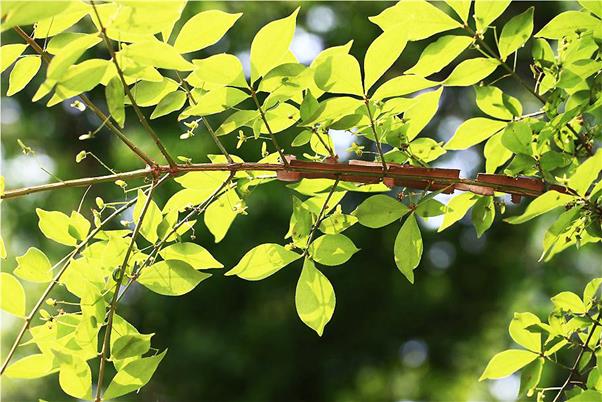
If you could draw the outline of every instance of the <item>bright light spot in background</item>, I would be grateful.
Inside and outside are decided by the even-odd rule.
[[[55,163],[47,154],[36,152],[35,157],[26,155],[20,155],[3,162],[3,176],[11,178],[11,187],[38,185],[48,183],[51,177],[40,168],[42,167],[51,172],[55,169]]]
[[[21,114],[21,110],[20,106],[17,101],[11,98],[3,97],[0,103],[0,123],[3,125],[10,125],[16,123],[19,119]]]
[[[335,150],[335,154],[339,155],[339,161],[344,161],[350,159],[352,153],[346,151],[351,145],[354,141],[355,137],[347,131],[343,130],[329,130],[329,134],[333,142]]]
[[[333,29],[337,25],[336,15],[332,9],[327,6],[319,5],[313,7],[308,11],[306,19],[306,24],[309,29],[316,32],[323,33],[327,32]]]
[[[428,250],[428,257],[433,266],[443,270],[449,268],[453,263],[455,261],[456,253],[455,247],[450,242],[444,241],[438,241],[431,245]]]
[[[324,48],[323,40],[318,36],[308,32],[301,28],[297,28],[293,37],[290,49],[301,64],[310,64],[313,60]]]
[[[250,51],[244,51],[236,54],[236,56],[240,61],[243,67],[243,70],[247,78],[250,77]]]
[[[508,402],[517,400],[520,384],[520,379],[518,375],[514,374],[513,375],[500,379],[494,381],[489,384],[489,389],[492,395],[498,400]]]
[[[414,368],[421,366],[426,360],[428,356],[428,346],[424,341],[420,340],[409,340],[402,345],[400,349],[400,357],[403,364],[409,367]]]
[[[463,121],[462,119],[456,116],[449,116],[442,119],[437,129],[437,135],[438,139],[447,142],[453,135],[457,129]]]
[[[474,178],[479,171],[482,159],[480,153],[471,148],[466,150],[449,152],[433,164],[434,167],[441,168],[445,168],[460,169],[460,177],[465,177]]]

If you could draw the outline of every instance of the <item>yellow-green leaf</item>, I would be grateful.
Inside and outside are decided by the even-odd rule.
[[[524,45],[531,35],[533,31],[533,17],[534,7],[530,7],[524,12],[510,19],[503,27],[499,41],[498,48],[502,59],[505,60],[507,56],[514,52]]]
[[[403,26],[396,26],[384,32],[374,40],[365,53],[364,64],[364,88],[367,93],[372,86],[391,66],[395,62],[402,52],[406,45],[407,41],[406,37],[407,27]]]
[[[407,218],[397,234],[394,245],[394,258],[397,267],[403,275],[407,278],[410,283],[414,283],[414,271],[420,262],[423,250],[423,243],[421,233],[414,215],[412,212]]]
[[[429,44],[422,53],[418,61],[413,67],[406,71],[406,74],[414,74],[425,77],[435,73],[447,66],[467,48],[475,39],[468,36],[446,35]]]
[[[393,78],[387,81],[377,88],[371,98],[374,100],[380,100],[392,97],[395,97],[413,93],[418,91],[438,85],[437,82],[429,80],[417,75],[402,75]]]
[[[563,194],[553,190],[544,193],[529,203],[525,211],[522,215],[505,219],[506,222],[513,224],[518,224],[523,223],[536,217],[566,204],[574,200],[573,196],[567,194]]]
[[[28,84],[38,71],[41,64],[41,60],[39,56],[25,56],[17,61],[10,74],[9,81],[9,87],[7,92],[7,96],[11,96],[23,89]]]
[[[296,23],[296,19],[299,9],[298,7],[292,14],[287,17],[273,21],[261,28],[255,36],[252,42],[250,52],[251,74],[251,81],[252,83],[278,65],[283,63],[289,52],[289,46],[292,40],[294,34]]]
[[[568,187],[576,191],[580,195],[584,196],[589,188],[599,175],[602,170],[602,149],[598,149],[595,154],[579,165],[569,180]]]
[[[320,337],[323,333],[324,327],[330,320],[334,312],[336,301],[334,290],[328,278],[321,273],[315,266],[312,259],[305,259],[303,268],[296,287],[295,298],[295,304],[298,315],[304,323],[315,331]]]
[[[23,358],[10,365],[6,370],[4,374],[9,378],[31,379],[45,376],[53,372],[53,357],[46,354],[33,354]]]
[[[105,96],[109,113],[122,129],[124,127],[125,117],[124,94],[124,89],[121,81],[119,77],[115,76],[108,83],[105,89]]]
[[[475,0],[474,15],[477,31],[481,33],[485,31],[488,26],[503,13],[505,9],[509,6],[511,0]]]
[[[30,247],[24,255],[16,258],[17,266],[14,271],[14,274],[20,278],[26,280],[33,282],[39,282],[44,283],[49,282],[52,278],[52,267],[48,258],[42,251],[34,247]]]
[[[70,364],[61,364],[59,374],[59,383],[64,392],[73,397],[86,400],[91,399],[92,389],[92,380],[90,367],[87,362],[80,358],[74,356]]]
[[[451,139],[445,145],[445,149],[450,150],[457,150],[466,149],[483,141],[505,128],[507,124],[507,122],[478,117],[467,120],[460,125]]]
[[[468,86],[477,83],[486,78],[498,67],[499,63],[497,60],[483,57],[466,60],[457,65],[444,82],[443,85],[448,86]]]
[[[392,197],[382,194],[371,196],[361,203],[353,213],[354,216],[358,218],[360,224],[367,227],[374,228],[381,228],[399,219],[409,212],[408,207]]]
[[[189,107],[182,112],[181,119],[190,116],[204,116],[219,113],[230,108],[238,104],[249,97],[249,95],[239,89],[230,87],[219,87],[208,92],[196,100],[197,104]]]
[[[2,25],[1,29],[3,32],[13,27],[20,25],[30,25],[40,20],[60,14],[69,6],[69,2],[65,1],[16,1],[12,2],[3,2],[4,9],[2,13],[3,17]]]
[[[496,354],[490,361],[478,381],[481,381],[487,379],[494,379],[503,378],[508,376],[519,370],[536,359],[537,359],[538,354],[524,350],[510,349]]]
[[[186,242],[182,243],[177,243],[169,246],[161,250],[160,253],[164,260],[178,260],[186,262],[195,269],[223,268],[223,264],[218,261],[203,247],[194,243]]]
[[[280,245],[271,243],[266,243],[255,247],[245,254],[238,264],[226,273],[227,276],[236,275],[241,278],[251,281],[255,281],[263,279],[273,274],[301,257],[301,255],[287,249]]]
[[[470,11],[471,0],[446,0],[446,2],[461,19],[461,20],[467,24]]]
[[[211,275],[194,269],[191,265],[183,261],[177,260],[167,260],[158,262],[144,269],[138,279],[139,283],[156,293],[167,296],[179,296],[187,293],[191,291],[202,281],[210,277]]]
[[[160,100],[150,117],[151,119],[155,119],[159,117],[164,116],[173,112],[181,109],[184,105],[186,101],[187,97],[185,92],[181,91],[175,91],[168,94]]]
[[[352,55],[346,54],[339,55],[330,57],[318,65],[315,70],[314,78],[317,85],[322,91],[333,93],[352,94],[362,96],[363,92],[359,62]]]
[[[329,266],[334,266],[344,264],[359,250],[348,237],[342,234],[333,234],[335,235],[326,234],[313,241],[309,248],[309,252],[315,262]]]
[[[168,44],[155,39],[133,43],[128,46],[122,51],[124,56],[136,61],[139,65],[146,65],[153,66],[158,68],[182,71],[189,71],[193,69],[193,65],[181,56],[179,52],[175,48]]]
[[[19,317],[25,317],[25,308],[26,298],[24,289],[21,283],[12,275],[5,272],[0,272],[0,286],[1,290],[0,295],[0,309]]]
[[[247,87],[242,65],[239,59],[235,56],[228,54],[222,53],[203,59],[196,59],[192,61],[195,67],[191,74],[195,76],[195,79],[205,83],[225,85],[230,85],[240,87]]]
[[[159,354],[149,357],[137,359],[128,363],[124,367],[120,368],[115,376],[107,388],[104,394],[104,399],[108,400],[113,399],[134,391],[144,386],[151,378],[153,374],[164,357],[167,351],[166,350]]]
[[[539,32],[535,34],[535,37],[541,37],[551,39],[560,39],[564,37],[573,34],[578,31],[593,30],[599,27],[601,23],[600,20],[585,12],[579,11],[566,11],[556,16],[542,28]]]
[[[203,49],[214,44],[223,37],[226,33],[240,17],[242,13],[231,14],[218,10],[210,10],[196,14],[185,23],[180,32],[174,44],[175,49],[181,53],[187,53]]]
[[[4,71],[17,60],[17,59],[23,52],[28,46],[24,44],[8,44],[0,47],[0,73]]]
[[[439,233],[464,217],[469,209],[478,201],[480,197],[470,192],[465,192],[454,197],[448,202],[442,223],[438,230]]]

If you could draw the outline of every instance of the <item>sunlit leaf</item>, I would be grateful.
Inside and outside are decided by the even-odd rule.
[[[7,92],[7,96],[11,96],[23,89],[31,80],[35,76],[39,69],[41,64],[41,58],[38,56],[25,56],[17,61],[10,74],[9,81],[9,87]]]
[[[359,250],[347,236],[341,234],[331,235],[326,234],[318,238],[312,242],[309,248],[310,255],[316,262],[324,265],[333,266],[344,264],[346,262]]]
[[[144,286],[156,293],[167,296],[179,296],[187,293],[191,291],[202,281],[210,277],[211,275],[194,269],[192,266],[185,262],[177,260],[168,260],[158,262],[144,269],[137,281]]]
[[[353,213],[358,219],[360,224],[372,228],[379,228],[387,225],[399,219],[409,212],[408,207],[397,200],[389,196],[380,194],[371,196],[361,203]]]
[[[180,31],[174,45],[175,49],[181,53],[188,53],[202,49],[214,44],[225,35],[225,34],[240,17],[242,13],[231,14],[218,10],[208,10],[195,15],[186,22]]]
[[[479,82],[487,77],[498,67],[499,63],[497,60],[483,57],[466,60],[457,65],[444,82],[443,85],[448,86],[468,86]]]
[[[301,255],[287,249],[280,245],[271,243],[268,243],[257,246],[246,253],[235,267],[228,271],[225,276],[236,275],[241,278],[251,281],[255,281],[263,279],[273,274],[293,262],[301,258]]]
[[[14,271],[15,275],[22,279],[34,282],[39,282],[44,283],[49,282],[52,278],[51,264],[45,254],[40,250],[34,247],[30,247],[24,255],[16,258],[17,262],[17,266]]]
[[[336,301],[334,290],[330,282],[316,267],[311,259],[305,259],[304,266],[297,284],[295,295],[295,305],[299,316],[304,323],[314,330],[321,336],[325,326],[330,320],[334,312]]]
[[[187,263],[196,269],[223,268],[223,264],[218,261],[203,247],[194,243],[187,242],[183,243],[177,243],[169,246],[161,250],[160,253],[164,260],[174,260],[172,259],[183,261]]]
[[[455,150],[466,149],[483,141],[505,128],[508,122],[506,122],[479,117],[467,120],[460,125],[450,140],[445,145],[445,149],[450,150]]]
[[[438,230],[439,233],[464,217],[469,209],[479,200],[479,196],[476,195],[469,192],[466,192],[455,196],[448,202],[444,216],[443,221]]]
[[[530,7],[524,12],[510,19],[503,27],[499,41],[498,48],[502,59],[507,59],[505,58],[524,45],[531,35],[533,31],[533,17],[534,7]]]
[[[365,53],[364,64],[364,87],[366,92],[370,89],[375,82],[386,72],[397,59],[405,47],[407,42],[405,38],[407,27],[401,26],[397,26],[384,32],[372,42]]]
[[[503,378],[508,376],[519,370],[537,358],[538,354],[529,351],[523,350],[510,349],[496,354],[490,361],[478,381],[481,381],[487,379],[494,379]]]
[[[573,200],[573,196],[567,194],[563,194],[553,190],[544,193],[529,203],[525,211],[522,215],[508,218],[505,219],[506,222],[513,224],[518,224],[523,223],[536,217],[566,204]]]
[[[118,397],[134,391],[145,385],[150,379],[167,352],[166,350],[160,354],[145,358],[137,359],[129,363],[119,370],[107,388],[104,394],[104,399],[114,399]]]
[[[414,271],[419,264],[422,256],[423,246],[422,237],[414,214],[410,214],[407,218],[397,234],[394,245],[394,258],[397,267],[403,275],[407,278],[410,283],[414,283]]]
[[[413,67],[406,71],[406,74],[415,74],[419,76],[425,77],[435,73],[447,66],[467,48],[475,39],[468,36],[446,35],[429,44],[422,53],[418,61]]]

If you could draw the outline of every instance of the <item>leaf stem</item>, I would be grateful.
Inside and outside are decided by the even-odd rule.
[[[282,161],[285,167],[288,167],[289,163],[285,156],[285,155],[276,138],[270,127],[262,107],[259,102],[255,90],[250,86],[248,87],[251,92],[252,99],[255,103],[258,110],[272,140],[274,146],[279,154]]]
[[[324,217],[325,212],[332,197],[341,179],[337,177],[328,195],[323,204],[315,222],[309,234],[305,249],[302,254],[302,258],[308,255],[309,247]]]
[[[380,159],[383,167],[383,171],[386,173],[388,169],[382,149],[373,118],[372,111],[371,111],[368,98],[366,98],[365,103],[368,114],[370,121],[370,126],[372,130],[374,136],[375,142]]]

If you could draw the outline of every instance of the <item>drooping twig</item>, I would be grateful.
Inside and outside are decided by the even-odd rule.
[[[94,1],[90,1],[99,24],[101,35],[105,43],[123,86],[125,91],[140,122],[169,164],[172,168],[177,165],[149,123],[137,104],[126,81],[122,70],[117,60],[116,55],[110,40],[106,32],[106,29],[102,22]]]
[[[387,166],[380,141],[373,118],[372,112],[370,108],[369,101],[367,98],[365,102],[366,107],[370,121],[370,126],[374,136],[375,142],[379,156],[380,157],[384,172],[387,172],[388,169]]]
[[[279,154],[283,164],[288,167],[288,161],[286,158],[283,150],[279,144],[271,128],[267,119],[264,111],[258,100],[255,90],[249,85],[249,90],[251,91],[251,95],[254,102],[256,106],[265,125],[274,146]]]
[[[325,212],[328,207],[328,204],[337,187],[340,180],[341,179],[337,178],[334,183],[319,212],[317,216],[316,221],[312,227],[308,236],[308,241],[307,239],[306,247],[302,255],[305,256],[307,255],[310,245],[324,217]]]

